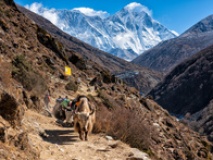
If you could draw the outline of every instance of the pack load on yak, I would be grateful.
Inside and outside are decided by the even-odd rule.
[[[63,98],[60,96],[56,99],[56,103],[53,109],[53,114],[57,119],[56,123],[57,122],[61,124],[73,124],[73,116],[78,105],[79,105],[80,101],[79,101],[82,96],[77,96],[74,100],[70,100],[67,95],[65,98]]]
[[[78,106],[80,106],[82,102],[80,101],[82,98],[86,98],[89,99],[87,97],[82,95],[78,95],[75,99],[71,100],[70,100],[67,95],[65,98],[63,98],[60,96],[56,99],[56,103],[54,107],[53,108],[53,113],[54,117],[58,120],[56,122],[62,125],[63,126],[73,126],[73,117],[75,113],[78,109]],[[89,104],[89,108],[91,109],[91,107]]]
[[[67,96],[64,98],[63,99],[60,95],[56,100],[56,103],[54,107],[53,106],[53,110],[52,113],[57,120],[57,122],[64,123],[62,122],[66,119],[65,112],[66,109],[70,109],[69,108],[70,101]]]
[[[66,96],[61,103],[62,110],[66,110],[64,109],[68,110],[71,110],[71,106],[70,108],[72,101]]]

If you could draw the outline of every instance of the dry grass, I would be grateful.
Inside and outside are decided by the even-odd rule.
[[[99,96],[102,100],[102,101],[107,108],[111,110],[114,109],[114,104],[116,104],[112,102],[115,100],[111,100],[113,99],[109,96],[108,95],[106,92],[107,91],[101,90],[98,92],[98,98]]]
[[[111,127],[110,124],[111,126],[111,122],[112,112],[111,112],[105,107],[100,104],[99,105],[96,116],[96,122],[94,126],[93,132],[96,133],[105,132],[103,133],[108,133]]]
[[[143,115],[139,115],[135,110],[129,110],[124,107],[117,107],[113,110],[110,110],[103,106],[100,106],[97,115],[97,121],[94,127],[94,132],[104,132],[109,135],[110,135],[116,139],[119,139],[127,143],[133,147],[135,147],[141,149],[141,150],[149,152],[150,141],[149,137],[150,133],[150,129],[151,129],[149,125],[145,119],[142,119]]]

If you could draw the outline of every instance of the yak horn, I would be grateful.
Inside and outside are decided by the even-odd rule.
[[[92,110],[89,114],[90,115],[92,115],[95,111],[96,110]]]

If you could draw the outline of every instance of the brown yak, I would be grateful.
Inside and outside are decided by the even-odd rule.
[[[85,96],[80,96],[78,97],[77,98],[76,107],[74,117],[74,127],[75,131],[79,133],[79,138],[82,140],[86,139],[85,140],[87,141],[88,139],[87,137],[90,132],[92,131],[94,123],[95,123],[95,110],[90,108],[88,98]],[[83,138],[84,135],[84,139]]]

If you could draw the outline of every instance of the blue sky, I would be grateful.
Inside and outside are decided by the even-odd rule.
[[[173,30],[181,34],[193,25],[202,19],[209,15],[213,14],[213,0],[13,0],[17,3],[23,6],[27,5],[29,6],[35,2],[42,4],[42,8],[43,7],[50,9],[54,8],[55,9],[67,9],[69,10],[75,8],[84,7],[93,9],[96,11],[102,11],[110,13],[108,14],[113,14],[121,9],[131,2],[136,2],[141,4],[147,7],[151,12],[154,19],[158,21],[166,27],[171,30]]]

